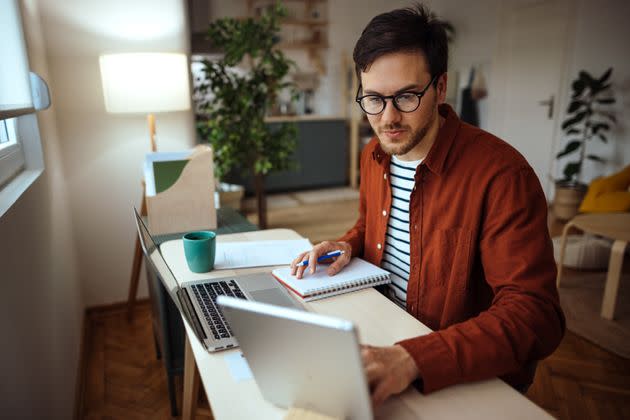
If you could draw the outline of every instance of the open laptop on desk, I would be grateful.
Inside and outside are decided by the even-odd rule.
[[[270,273],[264,273],[199,280],[178,283],[145,224],[135,208],[134,212],[139,236],[144,254],[147,260],[153,267],[174,303],[193,329],[199,340],[209,352],[218,351],[238,346],[231,329],[220,310],[216,306],[216,298],[221,295],[262,302],[303,310],[302,306],[280,285]]]

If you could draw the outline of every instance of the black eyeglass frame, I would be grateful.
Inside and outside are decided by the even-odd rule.
[[[355,100],[359,105],[363,112],[370,115],[377,115],[382,113],[385,109],[387,105],[387,99],[391,99],[394,107],[400,112],[406,113],[410,113],[415,111],[419,108],[422,98],[430,87],[438,77],[436,74],[430,81],[420,92],[406,91],[400,92],[395,95],[391,95],[385,96],[376,94],[372,94],[364,95],[360,97],[358,95],[362,88],[362,85],[359,85],[357,92],[355,96]],[[417,96],[419,100],[417,106],[413,110],[407,111],[400,109],[396,101],[396,98],[404,94],[412,94]],[[377,97],[381,99],[383,104],[382,108],[379,112],[373,113],[366,111],[363,107],[361,103],[363,99],[370,97]]]

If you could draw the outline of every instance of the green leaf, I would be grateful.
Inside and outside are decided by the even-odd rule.
[[[570,103],[570,104],[567,112],[570,113],[576,112],[578,109],[585,105],[585,104],[583,101],[579,100],[575,100]]]
[[[562,125],[562,129],[564,130],[580,122],[586,117],[587,113],[588,112],[584,111],[579,113],[572,117],[565,120]]]
[[[592,134],[596,134],[601,130],[608,131],[610,128],[609,124],[605,123],[596,123],[591,127],[592,133]]]
[[[566,145],[564,150],[560,152],[556,155],[556,158],[560,158],[569,154],[573,152],[578,149],[581,145],[581,141],[571,141]]]
[[[596,161],[601,163],[605,163],[606,161],[603,159],[595,155],[590,154],[585,157],[591,160]]]
[[[572,84],[573,94],[572,98],[576,98],[580,96],[583,92],[586,86],[586,83],[581,79],[576,79]]]
[[[581,168],[581,162],[569,162],[565,167],[563,171],[566,180],[571,180],[575,178],[579,175]]]
[[[595,79],[586,71],[582,70],[584,71],[580,71],[578,75],[580,81],[581,79],[585,84],[590,85],[592,84]]]
[[[613,68],[611,66],[598,80],[600,84],[602,84],[606,82],[610,76],[612,72]]]

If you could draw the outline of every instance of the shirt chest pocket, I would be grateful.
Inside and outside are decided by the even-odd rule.
[[[472,232],[464,228],[451,228],[442,230],[440,229],[435,232],[435,239],[434,243],[435,247],[431,261],[427,261],[428,269],[432,274],[433,284],[444,286],[450,288],[465,289],[470,273],[472,261]]]

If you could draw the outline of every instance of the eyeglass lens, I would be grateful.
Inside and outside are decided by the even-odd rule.
[[[405,112],[414,112],[418,107],[420,102],[420,98],[417,94],[404,92],[393,97],[394,106],[400,111]],[[375,95],[372,95],[361,98],[360,104],[364,111],[368,113],[375,114],[382,112],[386,105],[386,99],[380,96]]]

